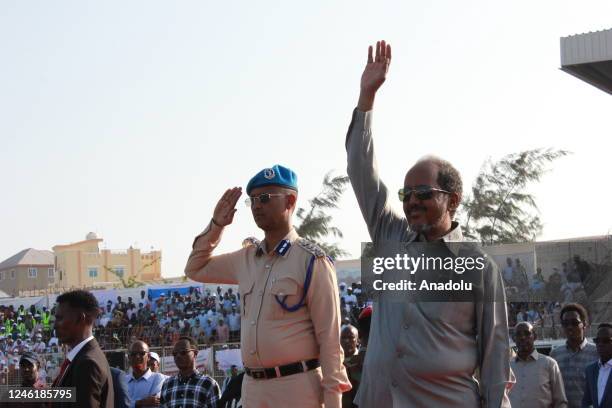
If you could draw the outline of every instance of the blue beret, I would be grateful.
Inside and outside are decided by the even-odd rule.
[[[270,168],[263,169],[254,176],[248,183],[246,189],[248,195],[254,188],[271,185],[285,187],[297,191],[297,175],[292,170],[280,165],[275,165]]]

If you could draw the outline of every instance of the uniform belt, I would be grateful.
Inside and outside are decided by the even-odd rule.
[[[245,368],[245,373],[250,376],[256,379],[265,379],[276,378],[306,372],[320,367],[319,359],[310,359],[312,360],[298,362],[271,368],[261,368],[257,369]]]

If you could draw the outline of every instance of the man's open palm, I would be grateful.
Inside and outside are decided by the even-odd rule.
[[[383,40],[376,43],[375,55],[372,45],[368,47],[368,59],[366,67],[361,78],[361,91],[370,94],[374,94],[385,81],[391,60],[391,46]]]

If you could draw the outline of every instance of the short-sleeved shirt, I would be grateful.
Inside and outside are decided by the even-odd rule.
[[[539,354],[535,349],[525,362],[517,357],[513,359],[510,364],[516,378],[516,383],[511,389],[509,395],[512,408],[563,408],[567,407],[567,400],[564,389],[562,377],[558,365],[555,360],[547,356]]]

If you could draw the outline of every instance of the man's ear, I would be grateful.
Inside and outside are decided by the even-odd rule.
[[[291,209],[292,208],[296,205],[297,200],[297,196],[293,194],[288,194],[286,204],[287,202],[287,209]]]
[[[448,208],[453,216],[456,212],[458,208],[461,201],[461,197],[458,193],[454,192],[448,195]]]

